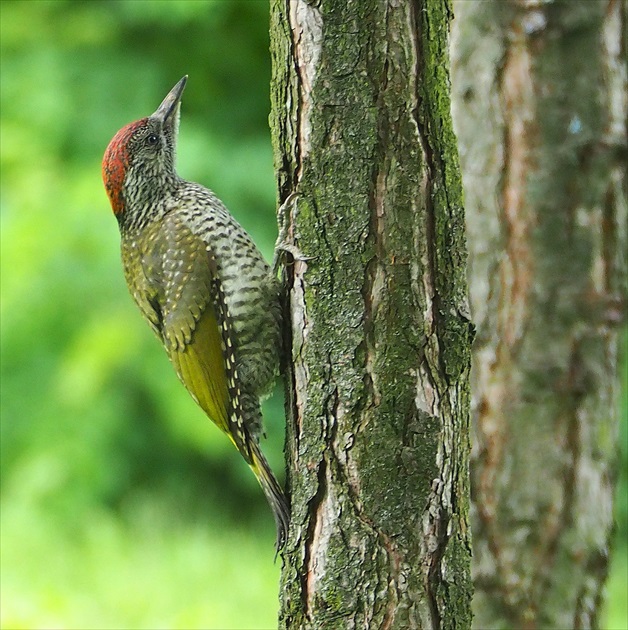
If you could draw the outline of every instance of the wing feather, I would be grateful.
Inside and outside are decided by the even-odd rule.
[[[190,343],[183,345],[172,345],[167,349],[170,359],[180,379],[198,404],[220,429],[228,433],[229,427],[227,416],[229,397],[226,374],[224,364],[220,329],[215,316],[213,305],[209,303],[205,308],[196,324],[191,336]]]
[[[230,395],[224,357],[225,349],[222,331],[222,312],[217,307],[216,286],[219,282],[217,265],[206,243],[192,232],[188,226],[174,213],[164,218],[160,233],[159,254],[161,269],[161,336],[168,355],[180,379],[195,400],[220,429],[229,434],[229,418]]]
[[[164,220],[147,239],[152,243],[150,250],[140,253],[142,273],[136,277],[126,269],[134,297],[154,330],[160,337],[178,376],[197,403],[220,429],[226,433],[255,473],[271,506],[277,526],[277,550],[284,545],[289,521],[289,510],[285,496],[259,447],[256,437],[245,424],[243,411],[234,328],[215,257],[209,246],[173,213]]]

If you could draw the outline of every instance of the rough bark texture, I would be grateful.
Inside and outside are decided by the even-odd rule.
[[[288,473],[292,502],[292,527],[284,556],[280,620],[282,628],[465,628],[470,626],[470,544],[468,526],[468,418],[471,327],[467,317],[466,252],[457,150],[451,124],[447,52],[449,11],[446,1],[375,0],[273,0],[271,11],[273,71],[271,120],[280,199],[297,190],[298,200],[286,217],[291,240],[308,259],[287,267],[292,338],[292,399],[289,404]]]
[[[479,628],[595,628],[607,570],[615,469],[619,381],[617,367],[618,328],[625,307],[626,197],[626,75],[625,54],[626,4],[621,0],[549,3],[532,0],[456,2],[452,62],[454,117],[460,145],[469,236],[471,305],[478,333],[474,348],[473,389],[472,516],[474,539],[475,625]]]

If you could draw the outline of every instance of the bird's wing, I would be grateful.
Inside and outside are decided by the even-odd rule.
[[[143,268],[147,281],[151,285],[151,277],[158,273],[151,296],[142,301],[145,308],[151,311],[149,319],[160,336],[179,377],[193,397],[217,426],[227,434],[257,477],[273,511],[277,527],[277,549],[282,547],[286,539],[289,521],[289,509],[285,496],[257,442],[244,423],[240,385],[237,367],[234,329],[215,257],[210,247],[174,214],[169,214],[150,239],[154,242],[150,252],[144,257]]]
[[[174,214],[165,217],[161,230],[162,245],[161,250],[162,259],[161,336],[166,349],[179,377],[195,400],[220,429],[227,433],[247,461],[251,461],[249,438],[244,427],[236,362],[236,349],[233,327],[214,255],[210,247]]]

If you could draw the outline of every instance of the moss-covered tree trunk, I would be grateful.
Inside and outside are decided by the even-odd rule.
[[[617,341],[625,305],[626,201],[626,4],[621,0],[546,3],[521,0],[456,3],[452,62],[454,113],[464,175],[470,254],[470,285],[473,318],[477,326],[472,384],[474,432],[472,458],[475,612],[476,628],[595,628],[608,565],[618,414]]]
[[[291,334],[290,402],[287,451],[289,486],[292,498],[292,526],[284,555],[280,620],[281,628],[467,628],[470,624],[470,544],[468,524],[468,417],[471,326],[467,317],[465,234],[457,151],[449,112],[448,45],[449,4],[444,0],[319,0],[273,0],[271,26],[273,68],[271,120],[280,200],[295,190],[299,196],[286,217],[291,242],[308,258],[286,268]]]

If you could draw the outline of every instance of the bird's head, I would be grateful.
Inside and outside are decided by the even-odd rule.
[[[128,124],[117,132],[109,144],[103,157],[102,170],[103,181],[115,215],[120,222],[126,214],[148,206],[168,184],[176,181],[175,162],[175,148],[178,131],[181,98],[188,76],[184,76],[171,90],[156,111],[150,116]]]

